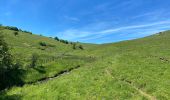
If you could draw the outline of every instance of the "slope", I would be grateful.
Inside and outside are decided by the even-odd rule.
[[[28,83],[35,82],[42,79],[55,76],[57,74],[65,70],[68,70],[82,65],[86,62],[89,62],[89,58],[85,56],[77,55],[72,52],[82,52],[85,50],[74,50],[73,48],[73,44],[69,43],[64,43],[58,40],[56,40],[52,38],[46,37],[39,35],[35,35],[29,32],[20,30],[15,30],[10,27],[1,26],[0,29],[0,34],[4,34],[3,35],[10,48],[10,51],[13,56],[14,62],[18,65],[19,69],[22,69],[22,75],[20,75],[22,80],[23,80],[23,83]],[[32,59],[33,55],[37,57],[36,65],[35,68],[31,67]],[[86,50],[87,49],[91,46],[87,46],[87,48],[86,48],[86,44],[76,43],[78,45],[83,45],[83,46]]]
[[[18,99],[30,100],[28,99],[37,100],[42,99],[47,100],[66,99],[73,100],[77,99],[84,100],[88,99],[93,100],[99,99],[110,100],[118,99],[119,100],[166,100],[170,99],[170,94],[169,90],[170,90],[169,82],[170,74],[169,75],[170,70],[169,65],[170,67],[170,49],[169,45],[170,41],[170,31],[165,31],[167,32],[162,32],[151,36],[139,39],[134,40],[108,44],[96,45],[82,52],[80,51],[73,51],[75,55],[81,55],[97,59],[93,62],[89,63],[85,63],[78,69],[54,79],[48,81],[43,83],[39,84],[26,85],[22,87],[14,87],[11,89],[6,91],[1,94],[1,99],[5,99],[10,98],[20,100]]]

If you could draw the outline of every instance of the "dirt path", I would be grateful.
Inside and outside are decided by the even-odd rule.
[[[112,76],[112,75],[109,70],[106,70],[106,73],[114,79],[116,79],[127,84],[133,88],[137,91],[139,92],[137,93],[139,93],[143,96],[150,100],[157,100],[155,97],[143,91],[139,88],[135,86],[132,82],[124,80],[118,79]]]

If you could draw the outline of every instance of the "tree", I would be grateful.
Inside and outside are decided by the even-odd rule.
[[[69,44],[70,43],[66,40],[60,39],[59,41],[65,44]]]
[[[12,68],[13,66],[12,61],[12,57],[10,53],[7,51],[9,50],[8,46],[4,40],[1,32],[0,35],[0,81],[1,79],[0,84],[0,89],[2,89],[6,87],[8,84],[9,86],[9,80],[10,80],[8,76],[9,76],[9,72]]]
[[[18,68],[22,65],[17,62],[15,65],[13,62],[12,55],[10,54],[8,46],[4,39],[2,35],[2,33],[0,33],[0,90],[5,89],[5,88],[10,87],[14,85],[21,85],[23,84],[22,77],[23,73],[24,75],[24,71],[21,69]]]
[[[35,52],[34,54],[32,54],[31,62],[31,66],[30,67],[34,68],[36,65],[38,60],[38,56]]]
[[[69,44],[70,43],[66,40],[65,39],[65,44]]]
[[[53,38],[58,41],[61,40],[57,37]]]
[[[8,46],[4,40],[1,32],[0,35],[0,72],[1,74],[6,71],[10,69],[11,69],[12,65],[12,57],[10,53],[7,51],[9,50]]]

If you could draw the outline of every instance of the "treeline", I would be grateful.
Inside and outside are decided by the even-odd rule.
[[[61,42],[65,44],[71,44],[73,49],[75,50],[78,49],[84,50],[84,47],[83,46],[78,44],[79,43],[74,42],[70,42],[66,40],[60,39],[57,37],[53,38],[57,41]]]
[[[0,23],[0,27],[6,29],[15,31],[15,33],[20,32],[24,32],[27,33],[32,34],[32,32],[20,29],[16,27],[12,26],[4,26],[1,24]],[[15,35],[16,35],[17,34],[15,34]]]
[[[70,44],[73,43],[66,40],[60,39],[57,37],[53,38],[57,41],[61,42],[65,44]]]
[[[61,39],[60,39],[57,37],[55,37],[54,40],[58,41],[65,44],[71,44],[73,49],[76,50],[77,49],[84,50],[84,47],[81,45],[77,45],[79,44],[75,42],[71,42],[67,40]],[[4,26],[1,24],[0,23],[0,28],[8,29],[9,30],[13,30],[14,32],[12,33],[16,36],[19,35],[19,32],[23,32],[31,34],[33,33],[25,30],[23,30],[13,26]],[[40,42],[39,44],[44,47],[45,47],[48,45],[44,42]],[[44,50],[44,48],[41,49]],[[42,36],[41,34],[40,36]],[[50,36],[50,38],[51,38],[51,37]],[[51,46],[51,45],[50,44],[50,46]]]

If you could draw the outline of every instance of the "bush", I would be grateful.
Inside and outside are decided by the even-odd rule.
[[[28,33],[32,35],[32,32],[26,31],[27,30],[24,31],[20,30],[23,32]]]
[[[66,40],[60,39],[57,37],[54,38],[54,39],[61,42],[65,44],[69,44],[70,43]]]
[[[48,45],[44,42],[39,42],[39,45],[42,46],[46,46]]]
[[[73,49],[76,50],[77,48],[83,50],[84,50],[84,47],[81,45],[77,46],[77,44],[75,43],[73,43]]]
[[[19,33],[18,32],[14,32],[14,34],[16,37]]]
[[[59,41],[61,40],[57,37],[53,38],[58,41]]]
[[[59,39],[61,40],[59,41],[65,44],[69,44],[70,43],[66,40]]]
[[[34,68],[36,65],[39,57],[38,54],[34,53],[33,55],[32,53],[31,62],[31,66],[29,67]]]
[[[69,44],[70,43],[66,40],[65,39],[65,44]]]
[[[6,26],[5,28],[11,30],[18,31],[20,30],[16,27],[10,26]]]
[[[79,47],[81,50],[85,50],[84,49],[82,45],[79,45]]]

